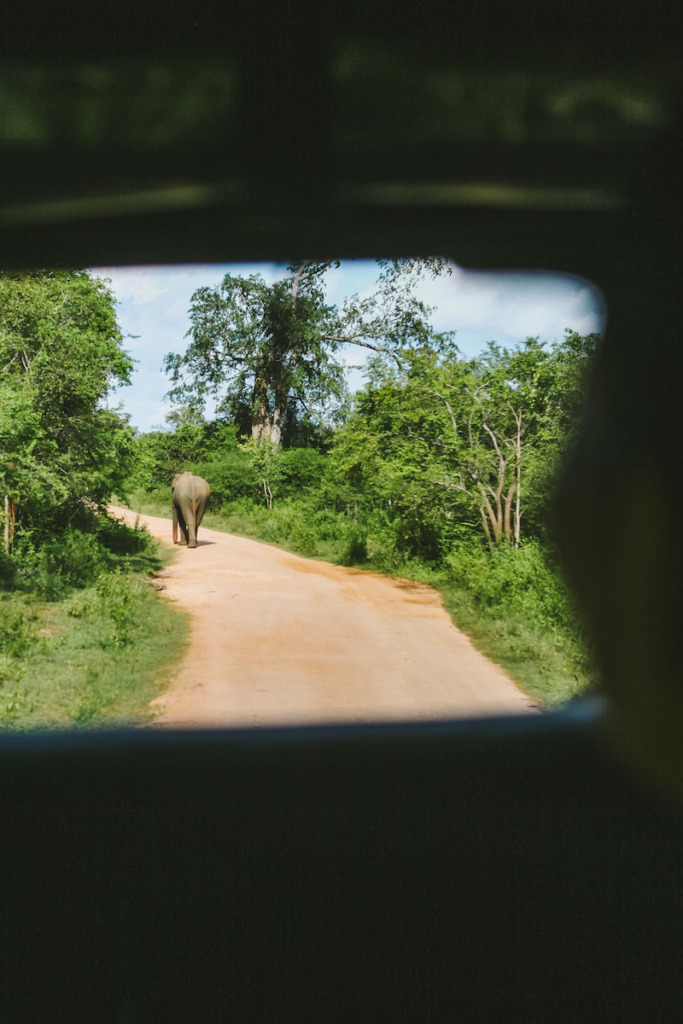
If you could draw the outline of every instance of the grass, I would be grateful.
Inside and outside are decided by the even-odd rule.
[[[597,676],[576,610],[557,569],[548,566],[538,546],[532,543],[520,549],[507,548],[492,552],[467,544],[452,552],[445,567],[433,568],[415,559],[400,558],[389,540],[369,530],[366,537],[345,517],[331,513],[311,514],[294,504],[283,503],[270,511],[247,502],[237,502],[223,510],[206,514],[202,525],[269,543],[304,556],[391,574],[429,584],[441,593],[445,608],[458,628],[467,634],[480,652],[505,669],[523,691],[543,709],[556,709],[597,683]],[[170,503],[165,492],[133,497],[131,506],[144,513],[170,516]]]
[[[434,583],[441,593],[445,607],[458,627],[468,635],[477,649],[503,668],[515,681],[540,707],[548,710],[557,709],[596,683],[596,675],[584,643],[559,628],[554,629],[521,617],[502,608],[487,610],[478,607],[469,594],[447,577]]]
[[[60,595],[52,600],[32,592],[0,592],[0,728],[22,731],[52,728],[87,728],[144,724],[154,718],[148,704],[167,686],[169,670],[182,656],[186,647],[187,617],[171,605],[159,599],[154,588],[140,577],[141,568],[149,573],[160,567],[165,557],[152,543],[146,555],[122,558],[119,569],[100,572],[88,587],[61,589]],[[130,572],[130,561],[135,563],[138,573]]]

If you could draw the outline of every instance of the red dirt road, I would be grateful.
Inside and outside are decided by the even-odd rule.
[[[164,693],[152,703],[157,712],[156,725],[172,727],[262,726],[280,724],[435,719],[530,712],[534,707],[500,668],[481,655],[452,623],[437,593],[426,585],[305,559],[254,541],[200,527],[197,550],[178,547],[175,562],[161,574],[167,596],[192,615],[190,648]],[[171,543],[171,521],[141,515],[151,534]],[[120,508],[111,511],[132,524],[137,514]]]

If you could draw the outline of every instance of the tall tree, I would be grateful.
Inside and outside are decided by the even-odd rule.
[[[457,388],[469,374],[468,366],[453,349],[441,355],[431,346],[419,351],[402,351],[400,368],[393,359],[378,356],[370,362],[368,385],[354,397],[354,412],[336,434],[332,453],[333,463],[355,491],[359,500],[382,518],[397,550],[412,555],[436,561],[453,542],[461,527],[472,518],[473,504],[466,494],[451,485],[453,468],[458,465],[464,445],[452,428],[448,409],[435,395],[446,391],[445,382],[452,386],[449,395],[450,405],[461,412]]]
[[[459,446],[458,457],[444,475],[443,485],[460,490],[474,501],[479,511],[483,529],[489,542],[509,541],[519,546],[521,540],[523,508],[528,504],[529,492],[526,476],[529,469],[539,477],[540,466],[546,467],[542,487],[547,494],[552,477],[578,423],[579,408],[587,365],[597,343],[597,336],[582,337],[568,330],[564,342],[548,347],[537,338],[529,337],[512,350],[490,341],[481,356],[465,365],[444,364],[441,386],[428,388],[428,393],[441,402],[448,413],[451,431]],[[536,488],[535,500],[544,503]]]
[[[201,406],[208,395],[217,398],[221,413],[237,413],[240,406],[249,406],[253,439],[257,441],[267,439],[278,445],[288,405],[292,403],[306,406],[342,392],[343,383],[341,368],[332,361],[323,340],[333,311],[325,304],[318,265],[303,265],[294,269],[284,280],[268,285],[259,274],[245,278],[227,274],[217,288],[202,287],[193,294],[190,315],[189,344],[184,355],[168,354],[163,363],[174,385],[169,394],[174,400]]]
[[[384,502],[387,516],[410,525],[409,535],[424,548],[426,536],[445,535],[468,516],[473,525],[477,519],[490,544],[506,541],[520,545],[524,521],[537,533],[542,533],[552,478],[576,428],[587,367],[598,340],[596,335],[584,337],[568,330],[564,342],[548,348],[534,337],[509,350],[491,342],[478,359],[465,360],[449,346],[430,344],[419,351],[402,351],[400,367],[383,356],[371,363],[368,387],[356,396],[355,412],[336,437],[334,456],[340,470],[358,487]]]
[[[122,347],[122,336],[116,320],[115,300],[106,283],[81,270],[0,274],[0,492],[17,503],[19,519],[50,522],[60,508],[68,517],[70,508],[81,499],[103,504],[121,477],[132,445],[131,432],[119,416],[101,405],[112,388],[129,382],[133,363]]]
[[[552,375],[550,355],[538,339],[528,337],[522,345],[510,351],[491,341],[480,359],[469,361],[466,376],[460,373],[457,387],[445,374],[441,389],[429,389],[429,393],[447,408],[452,434],[459,439],[461,448],[458,461],[444,481],[444,486],[451,486],[470,496],[478,507],[483,529],[490,543],[505,539],[519,546],[521,537],[522,499],[522,467],[528,439],[548,410]]]
[[[371,296],[352,296],[339,308],[326,303],[323,275],[339,261],[290,264],[286,278],[269,286],[259,274],[244,278],[228,274],[217,288],[202,287],[193,294],[190,312],[190,342],[184,354],[167,354],[164,365],[172,380],[171,398],[180,402],[202,405],[207,395],[217,399],[219,412],[237,414],[240,408],[249,407],[253,440],[280,443],[285,415],[295,407],[307,414],[324,409],[329,401],[339,400],[344,392],[343,367],[335,357],[341,345],[352,344],[390,355],[399,362],[401,347],[425,344],[430,336],[429,319],[431,311],[414,294],[419,275],[445,272],[447,264],[439,260],[384,262],[378,284]]]

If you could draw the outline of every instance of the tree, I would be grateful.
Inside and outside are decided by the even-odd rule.
[[[373,516],[381,519],[396,549],[404,554],[437,562],[472,518],[472,502],[464,493],[443,483],[460,459],[462,444],[452,430],[447,409],[434,395],[437,390],[443,391],[445,379],[453,385],[457,373],[467,373],[467,365],[454,349],[442,355],[426,345],[421,352],[402,350],[400,369],[392,358],[378,357],[370,362],[368,385],[355,396],[354,411],[336,435],[332,456],[337,470],[355,490],[357,503]]]
[[[451,484],[474,499],[478,507],[483,529],[489,542],[510,541],[519,546],[521,536],[523,456],[528,446],[529,437],[547,411],[549,399],[549,354],[537,338],[527,338],[518,349],[508,350],[491,341],[481,359],[470,362],[464,390],[459,395],[459,416],[455,414],[454,403],[448,398],[455,386],[446,379],[441,391],[430,392],[446,406],[454,435],[459,436],[463,446],[457,467],[450,476]]]
[[[193,294],[190,315],[191,326],[186,336],[192,339],[184,355],[168,354],[163,363],[174,384],[170,394],[173,399],[201,405],[208,394],[218,398],[220,413],[237,413],[240,405],[249,407],[252,433],[254,441],[268,440],[279,445],[287,409],[291,403],[304,405],[321,401],[330,395],[341,395],[343,384],[341,369],[329,358],[323,340],[331,313],[319,284],[320,272],[317,265],[302,265],[285,279],[269,286],[259,274],[244,278],[227,274],[218,288],[200,288]]]
[[[586,395],[587,381],[600,340],[600,335],[594,333],[583,335],[566,328],[564,338],[552,346],[548,365],[547,400],[546,412],[539,426],[533,445],[528,448],[525,458],[526,492],[527,497],[525,518],[527,530],[538,536],[545,536],[552,524],[551,507],[556,495],[558,478],[563,461],[576,441]]]
[[[577,428],[586,371],[598,340],[596,334],[584,337],[567,330],[564,341],[548,348],[535,337],[510,350],[491,342],[479,359],[466,360],[445,343],[427,344],[419,351],[402,351],[400,367],[384,356],[371,363],[368,387],[356,396],[355,412],[337,436],[334,453],[339,469],[360,488],[386,504],[386,515],[408,525],[405,536],[423,556],[430,543],[435,550],[458,524],[475,514],[490,545],[505,541],[521,544],[523,518],[538,536],[543,533],[553,475]]]
[[[512,350],[490,341],[482,356],[470,362],[464,375],[461,367],[456,379],[452,376],[456,367],[447,368],[440,389],[428,389],[448,411],[452,433],[461,442],[458,457],[445,477],[444,486],[453,487],[470,496],[477,505],[485,535],[491,544],[506,540],[518,547],[521,541],[523,508],[537,505],[536,524],[537,531],[546,515],[552,480],[577,428],[587,369],[598,342],[598,335],[581,336],[567,329],[564,341],[549,348],[537,338],[529,337]],[[529,487],[526,474],[535,479],[535,486]]]
[[[286,278],[269,286],[258,274],[245,278],[227,274],[218,288],[201,288],[193,294],[190,314],[189,345],[183,355],[170,353],[163,362],[173,384],[170,395],[175,401],[202,405],[207,395],[217,399],[219,412],[238,418],[245,407],[249,408],[252,437],[256,443],[266,440],[279,445],[287,413],[296,408],[303,415],[320,414],[344,395],[343,367],[334,356],[343,344],[353,344],[390,355],[399,364],[402,347],[418,347],[430,340],[429,309],[415,297],[414,290],[420,275],[446,272],[447,266],[442,260],[384,262],[375,293],[362,299],[354,295],[339,308],[326,304],[322,276],[339,261],[311,262],[289,265]]]
[[[132,361],[122,347],[122,336],[116,320],[114,298],[106,283],[81,270],[0,274],[0,492],[17,503],[19,521],[34,530],[73,514],[74,503],[86,501],[102,505],[125,473],[132,450],[132,433],[119,415],[101,404],[111,390],[130,381]]]

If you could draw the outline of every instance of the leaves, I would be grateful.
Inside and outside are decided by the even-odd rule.
[[[331,315],[318,282],[324,265],[304,264],[292,269],[289,277],[270,286],[258,274],[245,278],[227,274],[218,288],[200,288],[193,294],[190,314],[189,345],[183,355],[169,353],[163,364],[173,383],[170,395],[176,401],[202,405],[208,395],[218,400],[220,412],[229,412],[245,406],[249,408],[254,439],[264,437],[279,442],[287,409],[298,403],[323,405],[330,395],[341,397],[344,388],[341,367],[332,361],[322,340],[323,326]]]
[[[451,536],[460,523],[478,523],[491,543],[505,539],[520,543],[525,522],[533,535],[543,536],[555,471],[576,430],[586,371],[598,339],[593,335],[583,338],[568,330],[564,342],[549,348],[536,338],[528,338],[513,350],[490,343],[478,359],[464,360],[451,342],[440,349],[429,345],[402,352],[401,368],[381,354],[370,363],[368,387],[356,396],[354,413],[336,436],[333,454],[338,468],[358,489],[372,491],[391,519],[409,521],[416,537],[429,521],[432,529]]]
[[[18,503],[19,524],[25,529],[48,529],[56,517],[69,518],[76,500],[105,501],[124,472],[132,453],[132,434],[118,415],[100,405],[112,388],[129,382],[133,363],[122,347],[122,337],[116,320],[114,299],[106,283],[79,271],[51,271],[0,275],[0,492],[11,495]]]
[[[402,350],[447,349],[452,336],[434,334],[429,323],[432,310],[415,297],[415,288],[420,277],[449,271],[444,260],[384,261],[375,292],[365,296],[351,296],[338,308],[326,303],[323,275],[340,264],[336,261],[291,263],[286,277],[269,286],[260,275],[240,277],[227,274],[218,288],[200,288],[193,294],[190,315],[189,343],[183,355],[170,353],[163,362],[173,384],[170,395],[176,402],[203,405],[208,395],[217,400],[220,413],[233,413],[248,406],[253,439],[265,438],[279,444],[287,415],[324,420],[345,398],[343,367],[336,356],[342,345],[357,345],[392,358],[398,369],[402,368]]]

